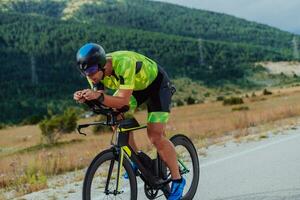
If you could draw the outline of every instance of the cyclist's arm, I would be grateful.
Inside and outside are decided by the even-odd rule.
[[[133,91],[132,89],[120,89],[116,95],[115,96],[105,95],[104,93],[104,99],[103,104],[109,107],[116,108],[121,108],[129,105],[130,97]]]
[[[118,90],[117,94],[113,95],[115,96],[104,95],[104,100],[103,104],[109,107],[117,108],[121,108],[129,105],[130,97],[132,94],[134,86],[135,76],[135,61],[129,58],[125,57],[121,59],[120,59],[115,68],[115,72],[119,79],[120,84]]]

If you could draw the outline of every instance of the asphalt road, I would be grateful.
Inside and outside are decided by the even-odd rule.
[[[200,183],[196,195],[194,199],[199,200],[300,200],[300,130],[289,130],[284,133],[258,141],[241,143],[242,144],[232,143],[228,143],[224,146],[212,146],[208,148],[206,157],[200,157]],[[49,189],[24,196],[19,199],[53,199],[53,194],[58,199],[81,199],[81,193],[82,181],[76,183],[72,183],[61,188]],[[143,183],[139,181],[139,200],[146,199],[143,190]],[[164,199],[163,197],[158,199]]]
[[[198,191],[194,199],[205,200],[300,200],[300,130],[289,130],[283,135],[272,136],[271,138],[265,139],[258,142],[252,142],[238,145],[234,144],[229,144],[225,147],[213,147],[208,150],[208,157],[201,160],[201,178]]]

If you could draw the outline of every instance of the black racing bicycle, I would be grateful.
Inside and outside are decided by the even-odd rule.
[[[106,121],[102,121],[79,125],[77,129],[80,134],[84,134],[80,129],[93,125],[102,125],[115,127],[113,133],[111,141],[111,148],[105,150],[97,155],[93,160],[88,168],[84,179],[82,197],[83,200],[109,199],[123,199],[138,200],[138,189],[144,189],[145,194],[148,199],[155,199],[164,196],[168,198],[170,191],[171,174],[165,163],[160,158],[158,154],[156,158],[152,159],[146,154],[142,152],[135,153],[128,143],[130,131],[146,128],[146,125],[140,125],[135,118],[120,120],[116,119],[118,115],[124,113],[129,109],[125,108],[118,110],[108,108],[96,101],[88,101],[87,104],[96,114],[101,114],[106,116]],[[186,184],[182,199],[187,200],[193,199],[198,186],[200,172],[199,169],[199,162],[197,152],[193,144],[189,138],[181,134],[176,134],[169,140],[174,144],[177,156],[180,173],[186,180]],[[134,171],[132,167],[132,161],[136,164],[138,170]],[[125,171],[127,174],[127,178],[123,178]],[[142,179],[137,181],[137,175]]]

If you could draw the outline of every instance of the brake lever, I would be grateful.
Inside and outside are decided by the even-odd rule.
[[[83,135],[86,136],[88,135],[80,131],[82,128],[85,128],[89,126],[89,124],[85,124],[83,125],[78,125],[77,129],[78,133]]]

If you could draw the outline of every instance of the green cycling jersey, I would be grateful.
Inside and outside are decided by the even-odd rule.
[[[109,76],[105,76],[101,81],[105,87],[111,89],[115,90],[124,89],[131,89],[135,91],[142,90],[146,88],[154,81],[157,76],[158,72],[158,68],[156,62],[145,56],[131,51],[118,51],[107,54],[107,58],[111,58],[112,62],[113,74]],[[88,79],[91,86],[93,88],[92,81]]]

